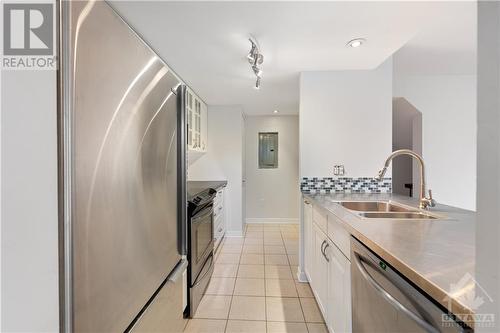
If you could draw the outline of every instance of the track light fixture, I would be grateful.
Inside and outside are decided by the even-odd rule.
[[[262,70],[261,66],[264,60],[264,56],[260,53],[259,47],[257,41],[251,38],[249,38],[249,40],[251,44],[251,49],[247,57],[248,60],[251,65],[252,70],[256,77],[256,80],[254,88],[256,89],[260,89],[261,80],[262,74]]]
[[[258,90],[260,89],[260,84],[261,78],[259,77],[257,77],[254,88]]]

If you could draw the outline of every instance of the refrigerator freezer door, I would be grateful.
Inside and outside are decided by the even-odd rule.
[[[155,53],[151,51],[104,1],[86,2],[72,1],[65,4],[69,7],[71,39],[70,68],[73,79],[69,117],[72,167],[71,214],[72,249],[72,324],[74,332],[123,332],[146,304],[181,259],[178,246],[177,133],[177,96],[173,93],[181,83]]]
[[[167,333],[182,332],[187,321],[183,316],[184,307],[183,306],[183,276],[185,276],[187,265],[187,261],[183,260],[167,280],[165,284],[151,302],[130,330],[131,333]]]

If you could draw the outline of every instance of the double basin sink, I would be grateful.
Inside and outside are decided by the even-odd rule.
[[[389,202],[367,201],[342,201],[337,203],[349,210],[358,212],[358,215],[365,218],[394,219],[423,219],[430,220],[439,218],[438,216],[400,205]]]

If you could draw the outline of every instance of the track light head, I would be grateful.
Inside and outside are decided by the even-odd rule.
[[[259,82],[261,82],[261,78],[259,77],[257,77],[254,88],[257,90],[261,89],[260,88],[261,83]]]
[[[258,68],[256,65],[253,65],[252,68],[253,71],[256,76],[260,78],[262,74],[262,69]]]
[[[264,58],[264,57],[260,52],[257,42],[253,39],[249,37],[249,40],[251,44],[251,48],[248,55],[247,54],[247,59],[251,66],[253,72],[256,77],[256,80],[254,88],[256,89],[260,89],[260,85],[262,74],[262,70],[259,66],[263,64]]]

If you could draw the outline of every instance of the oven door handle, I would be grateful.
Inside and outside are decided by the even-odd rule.
[[[203,275],[204,276],[198,277],[198,278],[194,285],[190,288],[193,288],[199,285],[211,271],[210,268],[211,267],[208,267]],[[205,265],[213,266],[213,257],[209,257],[210,263],[207,262]]]
[[[195,220],[203,219],[212,214],[213,212],[213,207],[211,204],[209,207],[205,208],[196,214],[192,217],[192,221],[197,221]],[[206,213],[204,212],[207,211]]]
[[[354,255],[355,262],[358,269],[362,275],[377,292],[381,296],[397,310],[404,313],[409,317],[417,324],[427,332],[432,333],[439,333],[439,330],[417,315],[402,304],[394,297],[388,292],[370,275],[364,266],[362,262],[366,262],[368,265],[371,264],[365,261],[362,256],[355,252]],[[371,267],[375,265],[370,265]]]

